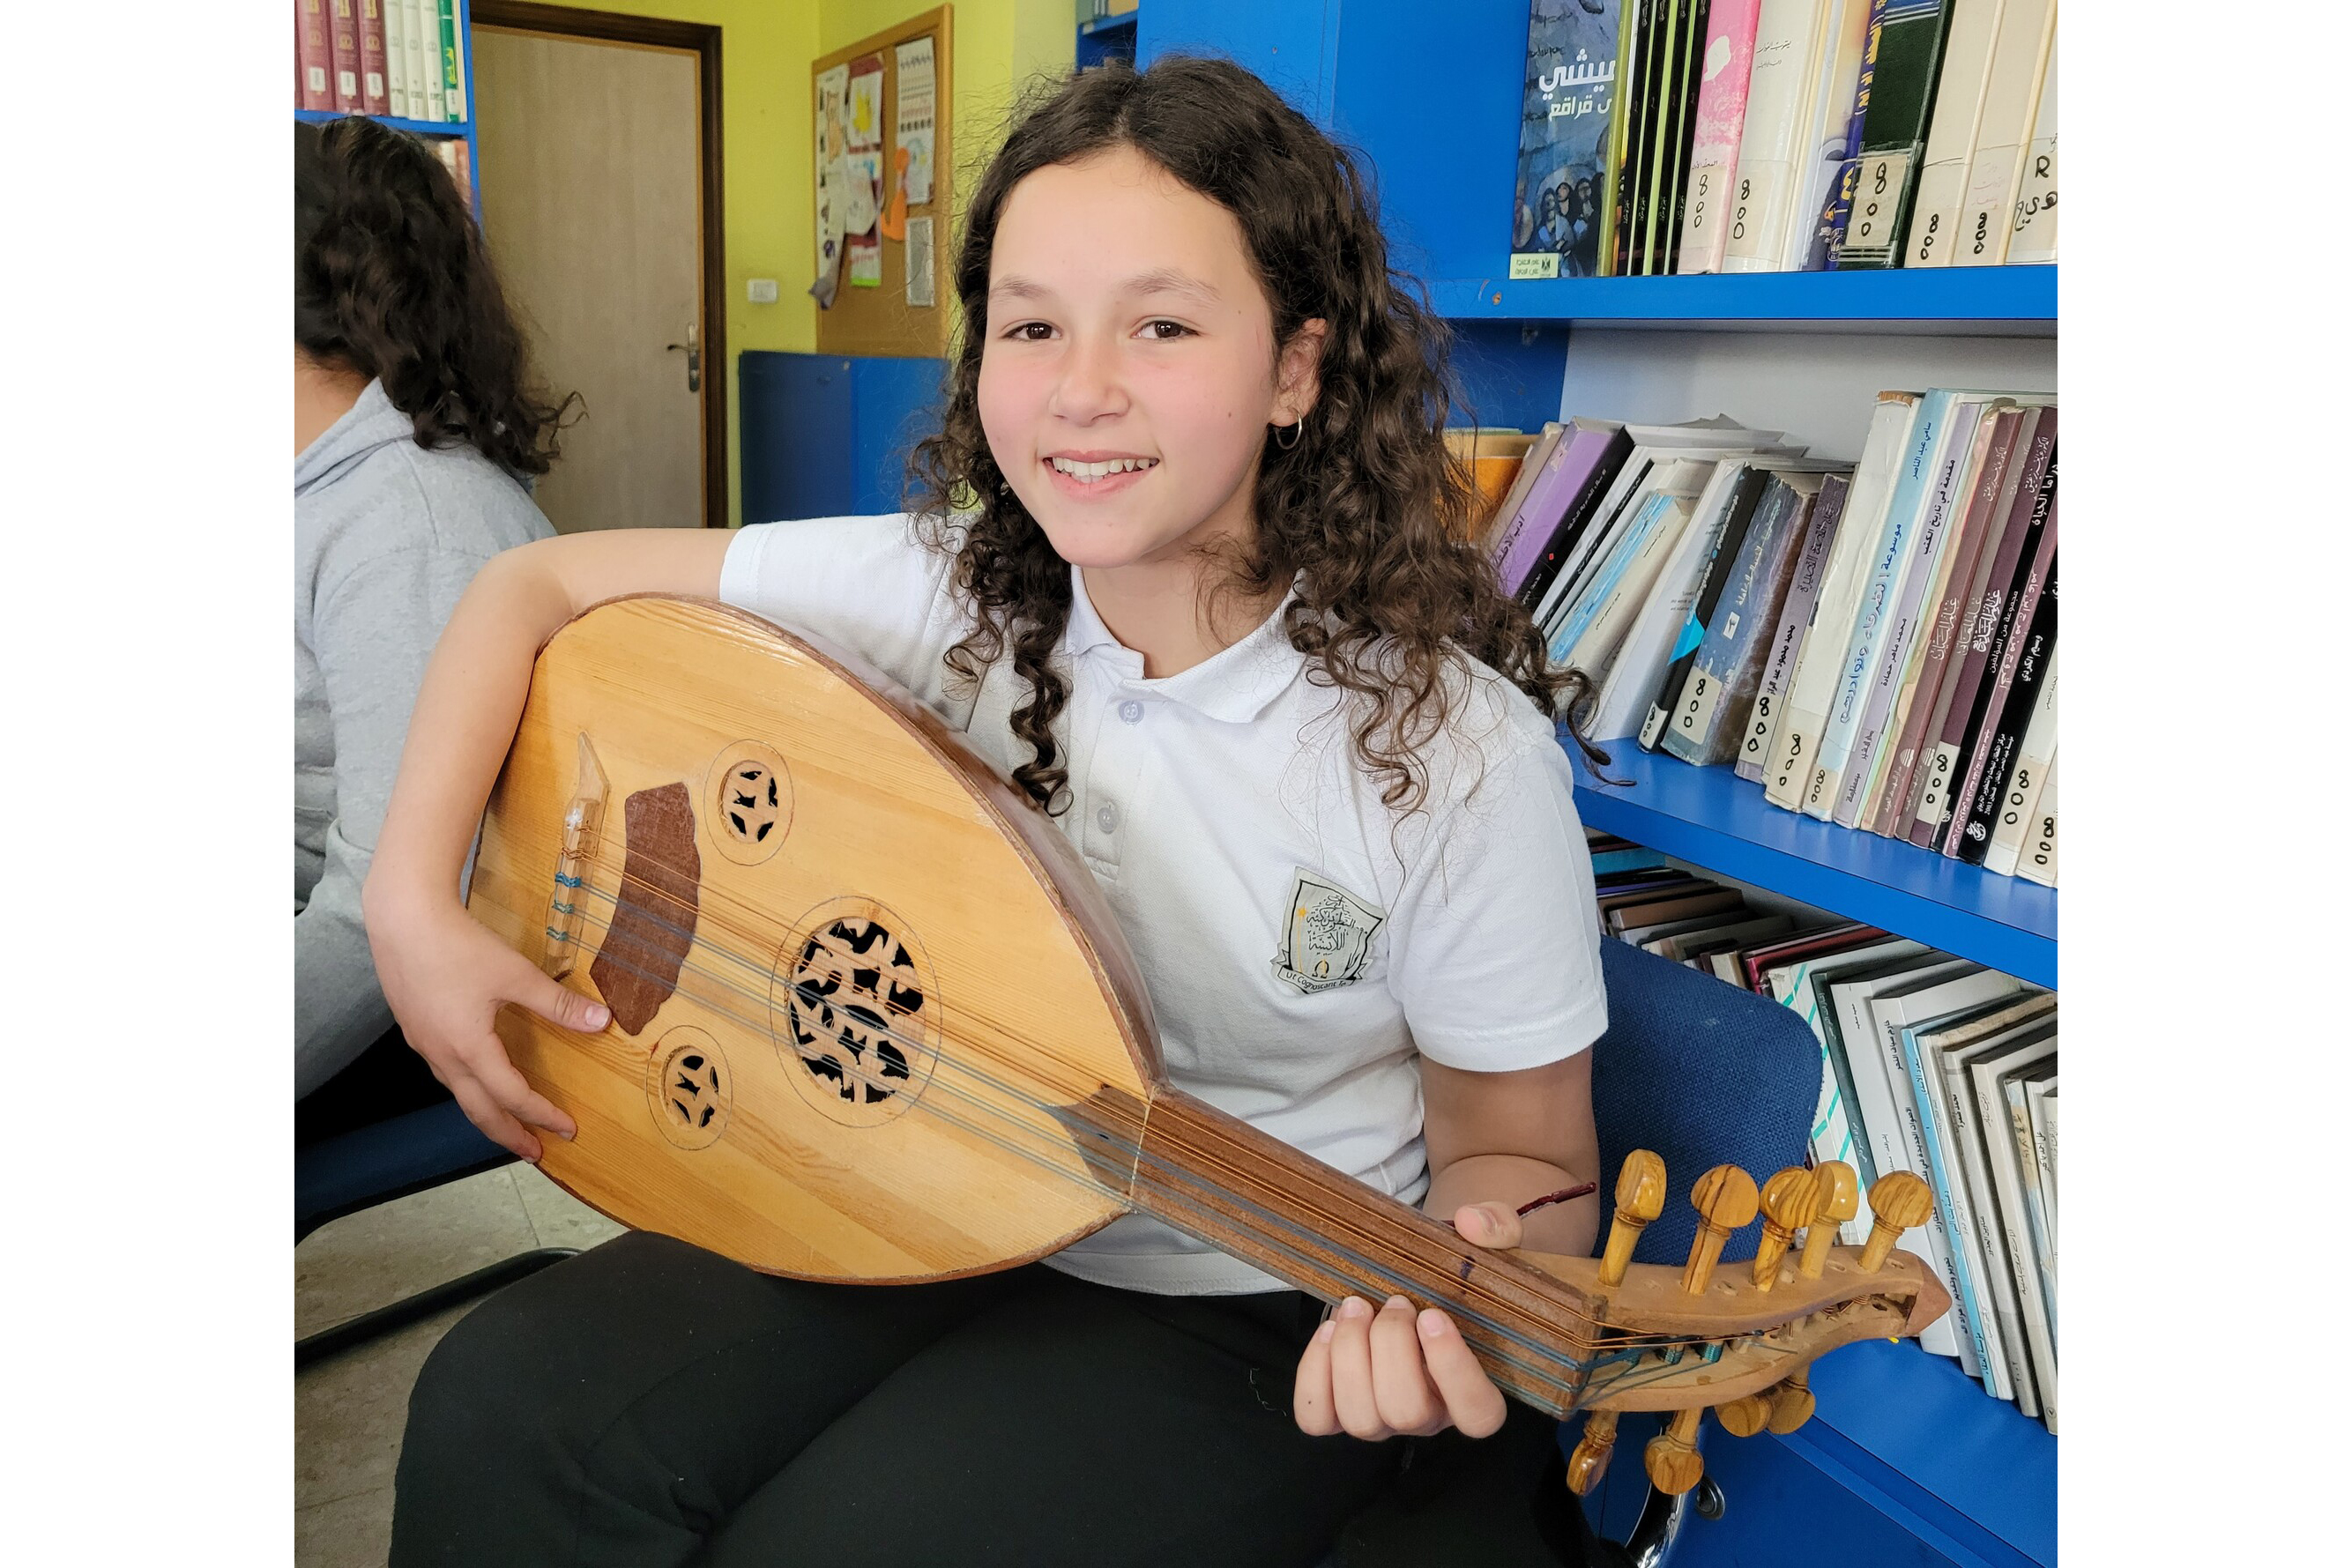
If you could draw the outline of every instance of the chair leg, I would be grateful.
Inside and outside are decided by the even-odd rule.
[[[462,1302],[490,1292],[575,1254],[578,1249],[547,1248],[530,1250],[298,1340],[295,1349],[297,1371],[320,1360],[383,1336]]]

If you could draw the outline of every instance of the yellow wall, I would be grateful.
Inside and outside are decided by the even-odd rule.
[[[912,0],[596,0],[593,8],[721,26],[730,521],[740,520],[740,417],[734,357],[744,350],[814,351],[817,307],[805,291],[814,277],[814,152],[810,73],[816,58],[932,6]],[[1066,74],[1074,62],[1075,10],[1068,0],[956,0],[953,15],[956,189],[962,192],[997,143],[1018,84],[1036,73]],[[748,304],[744,287],[752,277],[776,279],[780,298],[774,305]]]

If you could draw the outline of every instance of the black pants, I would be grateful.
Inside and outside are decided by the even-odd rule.
[[[1321,1308],[1300,1293],[1173,1299],[1087,1285],[1039,1265],[928,1286],[828,1286],[766,1277],[665,1236],[629,1234],[510,1287],[462,1320],[434,1352],[415,1386],[397,1480],[392,1568],[433,1564],[737,1565],[900,1568],[997,1563],[1029,1567],[1311,1565],[1391,1471],[1399,1444],[1304,1437],[1289,1413],[1293,1369]]]

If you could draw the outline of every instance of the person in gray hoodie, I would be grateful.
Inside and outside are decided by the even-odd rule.
[[[553,404],[530,386],[526,350],[465,199],[436,159],[415,139],[359,116],[296,129],[295,802],[296,1093],[300,1102],[383,1040],[385,1052],[404,1058],[377,981],[362,922],[360,896],[395,773],[416,691],[438,633],[476,571],[497,552],[553,533],[527,487],[556,457],[555,436],[572,400]]]

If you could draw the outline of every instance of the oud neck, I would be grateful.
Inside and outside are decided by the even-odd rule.
[[[1149,1103],[1104,1094],[1063,1113],[1098,1176],[1127,1197],[1131,1206],[1328,1302],[1354,1294],[1376,1304],[1395,1294],[1447,1310],[1496,1383],[1538,1408],[1567,1415],[1585,1380],[1577,1347],[1593,1325],[1586,1305],[1571,1287],[1504,1254],[1474,1247],[1451,1228],[1182,1092],[1162,1089]]]

